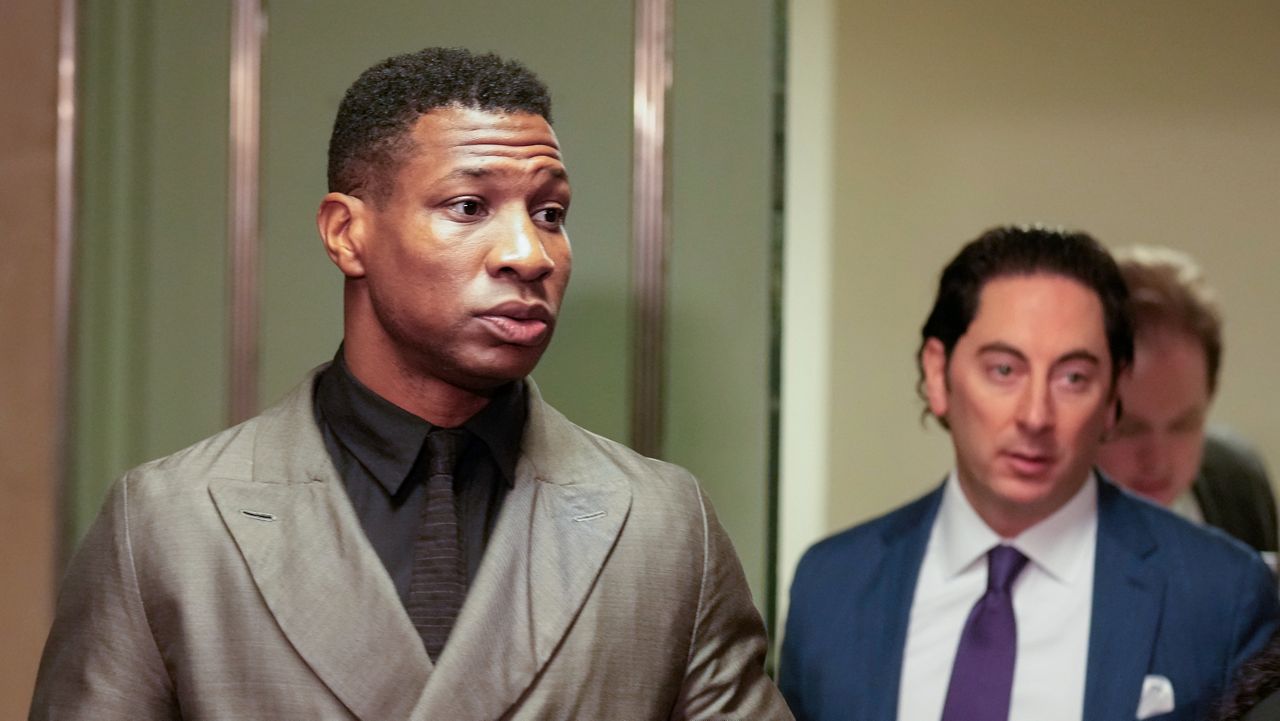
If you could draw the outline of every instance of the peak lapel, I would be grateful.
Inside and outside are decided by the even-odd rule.
[[[358,718],[368,721],[407,717],[431,672],[431,664],[384,568],[367,540],[325,450],[312,410],[313,376],[283,402],[262,416],[255,446],[253,480],[217,479],[210,483],[210,492],[276,622],[311,668]]]
[[[1151,564],[1149,558],[1158,547],[1144,521],[1121,491],[1103,478],[1098,483],[1098,531],[1084,709],[1085,718],[1103,718],[1136,713],[1145,676],[1149,671],[1162,610],[1165,587],[1164,578]]]
[[[630,510],[631,494],[628,482],[582,432],[542,402],[535,387],[529,383],[529,415],[515,487],[508,496],[475,581],[434,674],[412,719],[448,718],[457,721],[485,721],[501,717],[516,704],[557,649],[585,603],[619,535]]]

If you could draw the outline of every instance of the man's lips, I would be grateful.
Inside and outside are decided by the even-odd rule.
[[[554,316],[548,307],[542,304],[510,301],[481,312],[477,316],[501,342],[531,347],[541,344],[546,338],[554,323]]]
[[[1042,475],[1054,465],[1054,458],[1052,454],[1030,450],[1008,450],[1001,454],[1017,475],[1032,477]]]

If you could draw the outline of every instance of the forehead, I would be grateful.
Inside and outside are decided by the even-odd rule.
[[[434,165],[468,163],[523,162],[563,168],[557,137],[547,121],[539,115],[521,112],[509,113],[453,106],[429,110],[416,120],[410,132],[414,148],[409,160]]]
[[[1135,338],[1135,349],[1132,382],[1152,389],[1151,396],[1170,396],[1182,392],[1208,396],[1208,366],[1206,353],[1198,337],[1167,324],[1145,327]]]
[[[1106,358],[1107,346],[1103,305],[1097,293],[1074,278],[1055,274],[1035,273],[1024,275],[1000,276],[986,282],[979,293],[977,310],[964,336],[983,343],[1000,341],[1028,351],[1036,350],[1052,354],[1066,353],[1075,350],[1087,350]]]
[[[1167,322],[1158,322],[1140,326],[1135,334],[1135,356],[1142,355],[1147,359],[1155,361],[1166,355],[1177,355],[1197,360],[1201,364],[1207,364],[1207,354],[1203,343],[1199,336],[1175,324]]]

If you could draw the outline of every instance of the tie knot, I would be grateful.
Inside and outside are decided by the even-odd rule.
[[[988,552],[988,589],[1008,593],[1014,581],[1025,566],[1028,560],[1025,556],[1014,547],[1006,545],[998,545]]]
[[[427,435],[426,440],[428,455],[428,476],[445,475],[452,476],[456,466],[459,454],[465,441],[466,431],[460,428],[447,429],[443,428],[432,428]]]

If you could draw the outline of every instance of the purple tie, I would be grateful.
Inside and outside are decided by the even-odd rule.
[[[941,721],[1008,721],[1016,652],[1016,626],[1010,590],[1013,582],[1029,560],[1012,546],[999,545],[988,552],[988,582],[986,592],[975,604],[968,617],[957,650]]]
[[[428,469],[425,481],[426,500],[414,549],[413,565],[407,611],[421,637],[430,659],[437,662],[466,596],[466,577],[458,531],[457,514],[453,489],[453,473],[465,436],[463,430],[434,428],[426,436]]]

